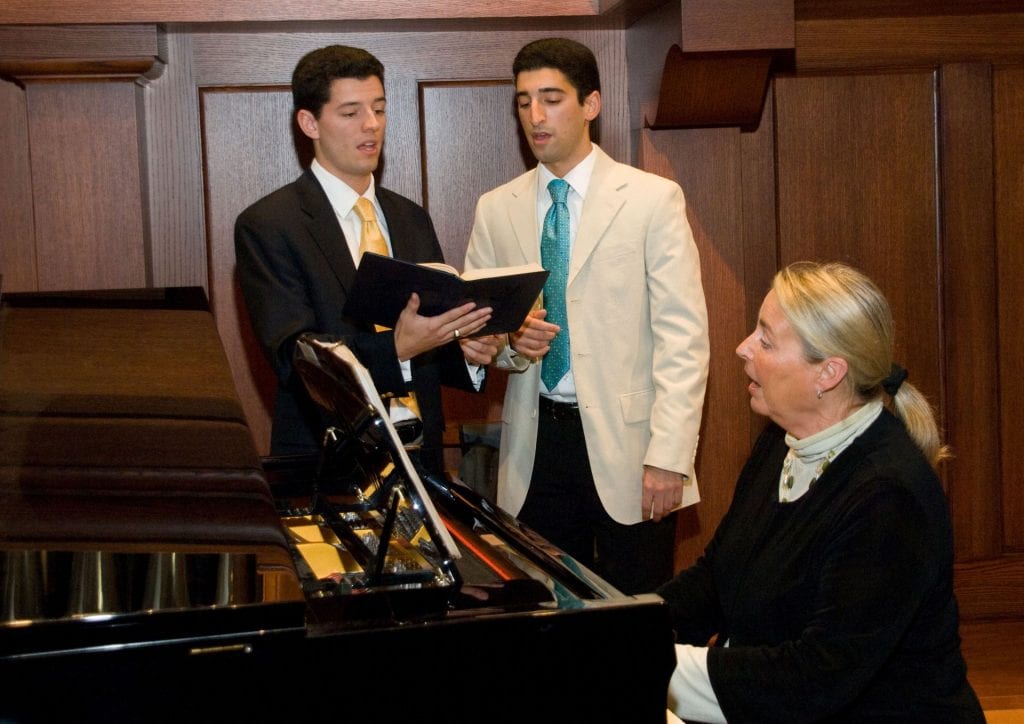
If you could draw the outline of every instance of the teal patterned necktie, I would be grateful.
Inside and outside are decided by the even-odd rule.
[[[542,362],[542,380],[550,392],[569,370],[569,338],[566,305],[566,289],[569,261],[569,213],[566,201],[570,186],[566,180],[555,178],[548,185],[548,190],[553,200],[544,220],[541,241],[542,266],[550,272],[544,287],[544,302],[547,313],[546,320],[560,326],[561,330],[552,341],[550,349]]]

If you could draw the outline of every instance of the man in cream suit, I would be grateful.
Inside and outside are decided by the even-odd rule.
[[[546,306],[533,311],[519,331],[503,342],[495,364],[511,371],[503,412],[497,504],[628,594],[651,590],[672,575],[676,509],[698,501],[694,462],[706,385],[709,351],[706,310],[698,254],[686,217],[683,192],[675,182],[615,162],[590,140],[590,126],[601,110],[600,80],[595,58],[588,48],[572,40],[553,38],[531,42],[520,51],[513,64],[519,120],[539,166],[480,198],[465,262],[466,269],[541,262],[542,226],[553,201],[547,187],[552,178],[568,181],[569,264],[564,294],[567,329],[550,321],[552,289],[545,287]],[[558,335],[568,335],[570,370],[550,386],[542,381],[542,366]],[[462,342],[468,357],[480,357],[473,340]]]

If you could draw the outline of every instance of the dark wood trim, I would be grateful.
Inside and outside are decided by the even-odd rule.
[[[947,439],[953,447],[954,457],[946,464],[948,490],[956,536],[957,560],[974,560],[999,556],[1003,550],[999,440],[998,344],[997,265],[995,234],[992,85],[991,67],[984,64],[944,65],[939,76],[940,241],[939,256],[943,329],[940,356],[944,366],[942,404]]]
[[[795,15],[800,20],[814,19],[845,18],[912,17],[946,15],[973,15],[991,13],[1015,12],[1021,10],[1019,0],[921,0],[795,0]]]
[[[0,26],[0,60],[38,60],[43,59],[92,60],[161,56],[160,39],[161,31],[154,25],[95,25],[85,26],[63,25],[41,25],[28,27],[18,26]],[[66,22],[59,15],[50,19],[51,23]]]
[[[4,60],[0,61],[0,76],[11,78],[23,83],[30,81],[90,81],[133,80],[146,74],[153,68],[156,58],[143,58],[101,59],[46,59]]]
[[[994,149],[996,169],[995,177],[996,235],[998,267],[998,298],[999,380],[991,382],[999,389],[1000,403],[999,450],[1002,463],[1004,543],[1009,550],[1024,552],[1024,477],[1021,473],[1019,453],[1024,445],[1024,427],[1020,423],[1020,413],[1024,406],[1024,388],[1018,372],[1024,352],[1024,337],[1021,333],[1021,323],[1024,318],[1024,295],[1019,291],[1024,270],[1024,136],[1021,132],[1021,120],[1024,116],[1024,65],[995,70],[993,87],[995,114]]]
[[[972,15],[950,15],[915,17],[881,17],[842,19],[796,19],[796,67],[801,72],[843,71],[862,72],[869,69],[938,67],[943,64],[971,62],[1007,63],[1020,61],[1024,56],[1024,12]]]
[[[294,21],[439,19],[549,17],[595,17],[605,15],[629,18],[653,8],[655,0],[530,0],[526,2],[508,2],[504,0],[467,0],[458,4],[443,0],[352,0],[345,2],[308,2],[304,0],[255,0],[245,3],[224,3],[207,0],[112,0],[99,4],[92,0],[6,0],[0,7],[0,24],[37,25],[58,21],[63,24],[129,23],[269,22]]]
[[[954,570],[954,583],[962,620],[1024,619],[1024,555],[1014,555],[991,560],[956,564]]]

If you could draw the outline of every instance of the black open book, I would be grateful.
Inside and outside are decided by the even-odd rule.
[[[418,264],[368,252],[362,256],[353,286],[348,295],[343,314],[357,320],[393,328],[413,291],[419,294],[421,303],[419,313],[425,316],[434,316],[469,301],[475,302],[478,308],[489,307],[493,309],[491,319],[475,336],[512,332],[518,329],[542,291],[548,272],[536,263],[517,266],[474,270],[460,275],[454,267],[436,263]]]

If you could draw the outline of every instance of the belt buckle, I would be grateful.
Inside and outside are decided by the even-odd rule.
[[[564,403],[556,401],[546,397],[541,397],[541,406],[545,408],[549,416],[553,419],[563,421],[576,419],[578,415],[578,405],[571,403]]]

